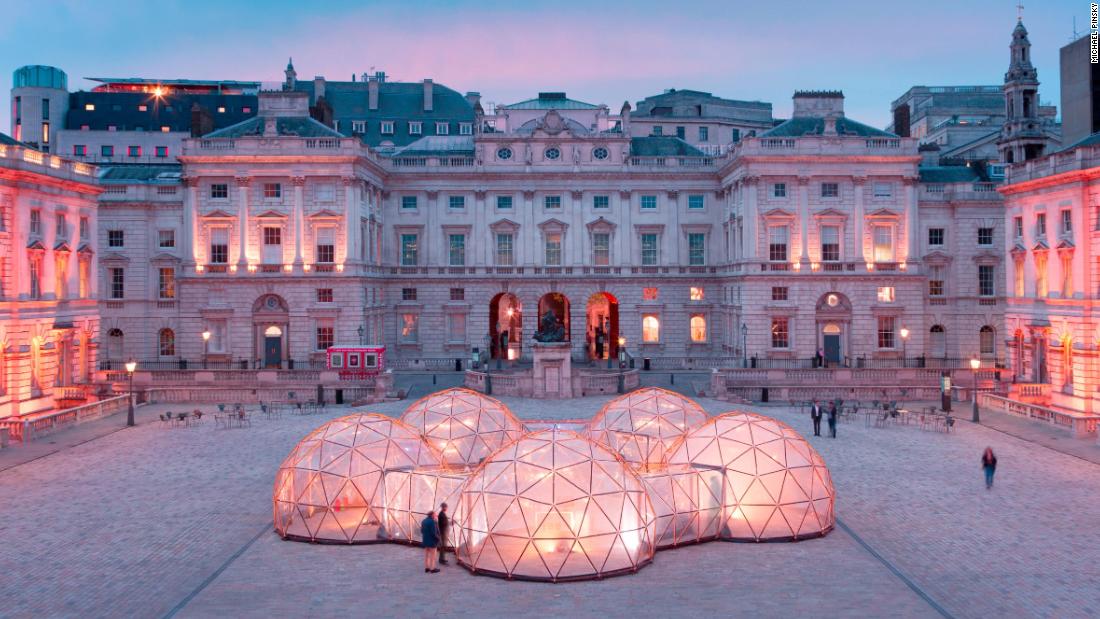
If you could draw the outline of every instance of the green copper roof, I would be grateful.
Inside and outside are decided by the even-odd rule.
[[[125,164],[116,164],[118,165],[99,166],[99,180],[107,184],[166,183],[180,183],[182,167],[177,165]]]
[[[545,92],[540,94],[537,98],[527,100],[504,106],[506,109],[515,110],[547,110],[551,109],[564,110],[581,110],[596,109],[600,106],[567,98],[564,92]]]
[[[696,157],[704,157],[707,155],[676,136],[647,136],[631,138],[631,155],[645,157],[677,156]]]
[[[1060,150],[1062,151],[1066,151],[1081,147],[1100,145],[1100,132],[1097,132],[1090,135]]]
[[[921,166],[919,169],[919,177],[921,182],[928,183],[954,183],[977,182],[982,181],[981,176],[974,167],[962,165],[956,166]]]
[[[277,119],[277,132],[279,136],[312,137],[344,137],[340,133],[309,117],[281,117]],[[265,117],[254,117],[231,126],[213,132],[202,137],[211,138],[234,138],[250,136],[261,136],[264,131]]]
[[[393,157],[414,156],[461,156],[474,154],[474,138],[470,136],[426,136],[403,148],[399,149],[393,153]]]
[[[823,135],[825,126],[825,119],[818,117],[798,117],[786,121],[762,134],[761,137],[799,137],[809,135]],[[837,117],[836,130],[838,135],[869,137],[898,137],[897,135],[872,127],[844,117]]]
[[[6,145],[21,146],[25,146],[25,145],[4,133],[0,133],[0,144]]]

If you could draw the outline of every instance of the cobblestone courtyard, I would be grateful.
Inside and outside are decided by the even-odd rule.
[[[22,464],[10,464],[12,449],[0,456],[0,617],[231,617],[632,616],[1006,616],[1083,617],[1100,615],[1100,588],[1093,575],[1100,544],[1096,515],[1100,497],[1100,465],[967,421],[952,436],[925,432],[913,427],[868,428],[860,421],[840,425],[838,440],[810,437],[830,466],[837,488],[840,526],[826,538],[791,544],[738,544],[715,542],[658,553],[653,564],[632,576],[559,586],[476,577],[453,565],[438,575],[424,575],[418,550],[390,545],[344,547],[283,542],[271,528],[271,483],[279,462],[305,433],[342,412],[254,421],[251,429],[215,429],[213,422],[194,428],[163,428],[155,414],[174,407],[161,405],[140,409],[138,428],[96,434]],[[591,417],[607,398],[556,402],[503,399],[522,418]],[[992,445],[1000,460],[995,490],[985,491],[977,461],[984,446]],[[758,408],[811,435],[809,419],[783,407]],[[378,405],[372,410],[397,415],[409,401]],[[730,409],[729,404],[700,399],[711,414]],[[121,426],[122,416],[107,421]]]

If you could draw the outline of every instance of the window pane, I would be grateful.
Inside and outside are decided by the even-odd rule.
[[[693,315],[690,320],[690,328],[691,340],[694,342],[706,342],[706,319],[701,315]]]
[[[894,262],[893,239],[893,231],[891,226],[874,226],[874,258],[875,262]]]
[[[654,343],[659,342],[659,333],[660,327],[659,320],[656,315],[644,315],[642,323],[643,329],[643,342],[650,343]]]

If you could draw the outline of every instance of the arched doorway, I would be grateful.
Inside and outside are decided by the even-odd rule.
[[[617,299],[608,292],[597,292],[590,296],[587,302],[586,315],[586,347],[588,358],[593,360],[612,359],[617,355],[619,331],[619,305]]]
[[[837,323],[827,323],[822,329],[822,343],[824,358],[826,365],[839,365],[841,358],[841,341],[842,329]]]
[[[494,296],[490,303],[489,330],[489,348],[491,358],[503,358],[514,359],[519,357],[519,350],[522,340],[522,309],[518,299],[514,294],[501,292]]]
[[[935,358],[942,359],[946,358],[946,333],[943,326],[938,324],[932,326],[929,333],[929,343],[930,357]]]
[[[117,328],[111,328],[107,334],[107,359],[110,361],[124,359],[124,336],[123,331]]]
[[[538,320],[539,328],[541,328],[542,322],[547,313],[551,313],[556,322],[562,325],[564,329],[564,341],[571,341],[570,328],[570,302],[566,296],[558,292],[550,292],[541,297],[538,304]]]
[[[851,303],[844,294],[837,292],[829,292],[820,297],[815,308],[818,336],[818,345],[823,355],[823,362],[828,366],[840,365],[846,357],[853,357],[848,340],[850,332],[852,309]],[[811,353],[816,355],[816,350]]]
[[[268,294],[261,297],[254,303],[252,316],[254,331],[254,356],[257,366],[261,365],[265,368],[281,368],[284,359],[289,359],[287,330],[289,323],[289,313],[287,304],[281,296]]]
[[[283,333],[282,329],[276,325],[271,325],[264,330],[264,367],[269,368],[277,368],[281,366],[282,339]]]

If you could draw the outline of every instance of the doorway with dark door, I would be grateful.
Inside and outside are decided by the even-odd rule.
[[[264,368],[280,368],[282,364],[282,341],[283,331],[279,326],[273,325],[266,328],[264,332]]]
[[[824,360],[827,367],[839,365],[841,360],[841,330],[839,326],[834,324],[827,324],[823,330],[823,344]]]

